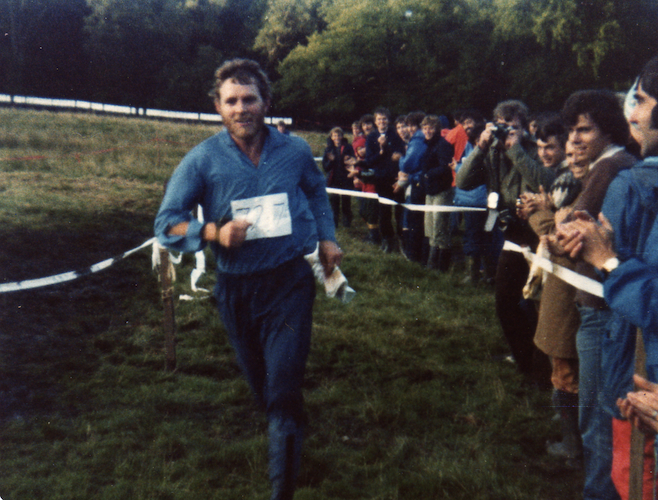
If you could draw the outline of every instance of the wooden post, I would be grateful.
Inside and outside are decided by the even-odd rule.
[[[645,435],[633,425],[631,437],[630,462],[629,487],[629,495],[628,500],[642,500],[643,496],[644,449]],[[635,373],[646,378],[646,354],[644,346],[642,331],[638,327],[636,335],[635,364]]]
[[[163,306],[164,310],[163,325],[165,340],[165,370],[170,371],[175,370],[176,366],[175,333],[175,319],[173,299],[173,287],[170,269],[169,253],[165,248],[160,248],[160,268]]]

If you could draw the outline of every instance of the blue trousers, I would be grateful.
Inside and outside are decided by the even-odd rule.
[[[491,232],[485,232],[484,228],[487,218],[487,212],[464,212],[462,216],[464,220],[464,232],[462,242],[464,255],[472,257],[479,257],[493,253],[492,245],[492,237]],[[456,206],[469,206],[458,203],[455,203]]]
[[[601,361],[601,348],[606,332],[607,325],[612,313],[608,310],[600,310],[587,307],[579,307],[581,322],[576,338],[576,343],[579,360],[579,424],[583,445],[583,454],[585,470],[583,500],[620,500],[611,478],[612,460],[612,418],[603,408],[599,400],[603,385],[603,367]]]
[[[315,296],[315,282],[310,266],[301,256],[270,271],[246,275],[219,275],[215,292],[219,311],[240,366],[249,383],[257,402],[265,410],[268,421],[269,455],[269,473],[272,486],[272,500],[292,500],[300,463],[304,421],[302,386],[306,362],[310,347],[312,320],[312,309]]]
[[[403,216],[403,225],[406,235],[404,243],[404,249],[409,259],[415,262],[421,262],[423,254],[424,226],[424,212],[404,209]],[[406,197],[405,202],[409,204],[420,205],[425,205],[425,197],[424,190],[419,186],[411,186],[411,191],[410,195]]]

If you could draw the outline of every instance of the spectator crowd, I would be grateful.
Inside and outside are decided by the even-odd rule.
[[[655,498],[654,434],[658,431],[658,173],[658,57],[649,61],[627,95],[604,90],[585,90],[572,93],[558,112],[531,113],[522,101],[508,100],[498,103],[489,122],[479,110],[466,109],[453,112],[451,117],[414,111],[394,119],[383,106],[353,122],[351,143],[339,126],[331,130],[322,162],[328,187],[373,193],[398,203],[382,203],[373,198],[358,197],[358,214],[368,227],[367,241],[389,253],[399,251],[408,259],[440,273],[448,272],[455,261],[455,228],[460,228],[461,245],[466,261],[465,282],[490,284],[494,287],[496,312],[515,365],[530,387],[550,389],[562,431],[562,441],[547,444],[547,453],[584,472],[584,499],[629,499],[631,433],[634,426],[645,434],[643,499]],[[502,241],[526,247],[558,264],[603,284],[603,297],[578,289],[547,272],[529,265],[524,255]],[[353,220],[351,195],[331,194],[330,199],[336,225],[350,226]],[[636,343],[642,343],[647,358],[636,364]]]

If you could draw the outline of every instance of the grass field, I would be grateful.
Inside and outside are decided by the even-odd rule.
[[[33,290],[0,294],[0,496],[3,500],[62,499],[268,499],[266,421],[256,410],[210,298],[176,302],[177,370],[164,371],[161,290],[146,249],[99,273],[69,283]],[[548,393],[523,385],[513,366],[499,359],[507,351],[494,315],[492,289],[460,284],[464,274],[458,269],[444,276],[429,272],[397,255],[386,255],[361,241],[365,228],[358,224],[337,234],[346,255],[342,268],[358,295],[348,306],[319,294],[315,305],[314,336],[304,388],[309,420],[297,500],[350,499],[404,500],[455,499],[581,499],[581,475],[544,454],[545,441],[559,437]],[[189,148],[215,132],[213,127],[85,115],[0,109],[0,283],[41,277],[87,266],[137,246],[152,236],[152,222],[160,201],[164,182]],[[177,269],[175,296],[191,293],[188,280],[194,259],[187,255]],[[326,139],[323,134],[303,134],[319,155]],[[211,271],[201,278],[200,287],[213,288]]]

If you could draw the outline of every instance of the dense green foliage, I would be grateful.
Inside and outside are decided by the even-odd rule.
[[[211,111],[212,107],[207,95],[211,85],[213,71],[225,58],[251,54],[250,48],[256,35],[263,9],[260,0],[0,0],[0,31],[6,34],[0,42],[0,67],[8,69],[0,74],[0,91],[8,93],[84,99],[146,107],[161,107],[173,109]]]
[[[300,122],[345,123],[380,104],[398,113],[419,109],[442,114],[461,107],[476,107],[487,113],[503,98],[522,98],[535,110],[557,110],[572,91],[589,87],[627,88],[640,68],[658,49],[658,4],[653,0],[150,0],[0,0],[0,92],[20,94],[87,99],[137,106],[212,112],[207,95],[214,68],[224,59],[237,56],[259,58],[277,83],[274,113],[295,117]]]
[[[164,372],[161,291],[147,251],[142,251],[102,272],[64,285],[0,295],[0,490],[2,499],[97,500],[155,499],[264,500],[268,497],[265,418],[256,409],[210,298],[177,302],[177,371]],[[523,384],[513,366],[499,359],[507,350],[494,315],[492,289],[461,284],[461,270],[440,276],[404,260],[400,255],[386,255],[360,241],[367,228],[358,225],[337,235],[346,255],[342,268],[358,295],[348,306],[319,293],[314,312],[314,335],[304,391],[309,421],[297,500],[537,500],[578,500],[581,476],[545,454],[545,440],[558,437],[549,394]],[[36,278],[93,264],[134,247],[151,237],[153,219],[162,195],[162,184],[189,147],[215,132],[212,128],[127,119],[0,109],[0,282]],[[188,277],[193,263],[188,255],[179,268],[174,296],[191,293]],[[306,135],[316,154],[322,149],[323,134]],[[210,271],[198,284],[211,289],[214,279]]]
[[[301,104],[300,116],[315,114],[325,118],[354,116],[383,104],[400,114],[415,109],[444,113],[462,107],[477,107],[488,113],[501,99],[522,98],[535,110],[556,110],[573,90],[590,87],[627,88],[640,67],[658,47],[658,34],[654,28],[658,18],[658,3],[645,1],[602,0],[585,2],[574,0],[361,0],[335,0],[326,10],[327,28],[311,36],[307,45],[297,46],[279,66],[281,77],[278,86],[280,97],[288,108]]]

